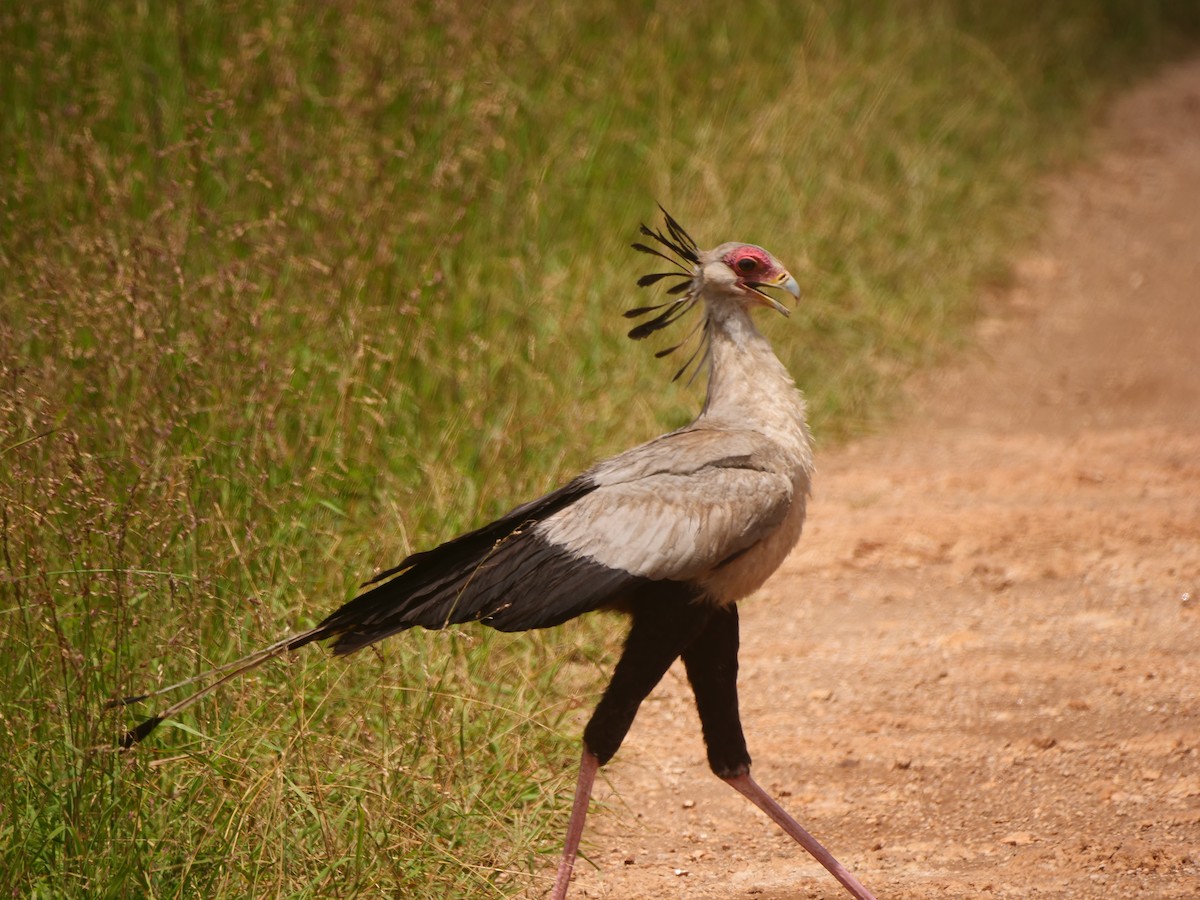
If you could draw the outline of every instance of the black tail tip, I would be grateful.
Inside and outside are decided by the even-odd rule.
[[[128,750],[141,741],[146,737],[163,721],[163,717],[155,716],[144,721],[135,728],[128,731],[122,736],[120,743],[121,749]]]
[[[143,694],[111,699],[106,702],[104,708],[106,710],[127,706],[141,702],[149,698],[150,694]]]

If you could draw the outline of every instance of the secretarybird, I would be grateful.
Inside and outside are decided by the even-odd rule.
[[[628,613],[632,624],[612,678],[584,731],[582,760],[564,849],[550,898],[564,900],[570,881],[597,769],[615,756],[641,704],[676,659],[681,657],[694,694],[712,771],[765,812],[860,900],[873,900],[872,894],[753,780],[737,703],[738,601],[759,588],[800,538],[813,466],[803,398],[749,315],[756,306],[788,311],[763,290],[777,287],[799,298],[798,284],[774,256],[759,246],[733,242],[703,251],[666,212],[664,230],[641,229],[658,246],[632,245],[677,267],[641,277],[640,287],[675,277],[666,303],[630,310],[626,316],[645,319],[628,334],[638,340],[666,327],[699,306],[700,318],[685,341],[657,355],[696,344],[676,378],[692,367],[708,366],[707,394],[701,413],[691,424],[597,464],[561,488],[518,507],[491,524],[408,558],[364,584],[365,590],[314,627],[206,674],[224,676],[126,733],[121,744],[127,748],[146,737],[162,720],[179,712],[235,676],[311,642],[331,639],[334,655],[345,655],[413,626],[435,629],[476,621],[506,632],[549,627],[593,610],[610,609]],[[120,703],[135,702],[197,681],[201,676]]]

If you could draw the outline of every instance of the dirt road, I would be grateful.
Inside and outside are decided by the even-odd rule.
[[[888,433],[820,457],[817,493],[801,548],[758,597],[743,605],[742,702],[757,777],[882,898],[1037,897],[1200,897],[1200,65],[1198,61],[1169,71],[1116,103],[1102,130],[1097,160],[1052,185],[1051,221],[1037,249],[1018,263],[1016,285],[989,301],[970,359],[913,386],[911,413]],[[647,703],[599,793],[607,807],[593,817],[585,841],[598,870],[582,862],[572,896],[596,898],[840,898],[841,889],[754,809],[709,774],[683,673],[676,668]]]

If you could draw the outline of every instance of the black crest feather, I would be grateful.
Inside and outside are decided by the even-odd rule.
[[[660,205],[666,227],[658,231],[643,224],[639,232],[653,241],[658,247],[639,242],[631,244],[633,249],[662,259],[677,267],[676,271],[650,273],[639,278],[637,283],[639,287],[648,287],[672,276],[681,280],[667,289],[667,294],[677,298],[662,303],[634,308],[623,313],[628,318],[638,318],[651,313],[657,314],[631,329],[627,335],[634,340],[641,340],[671,325],[691,311],[700,299],[695,292],[697,271],[700,261],[700,252],[697,243],[675,219]],[[708,324],[702,319],[679,344],[656,352],[656,358],[662,358],[684,347],[699,335],[698,344],[672,379],[677,380],[697,360],[696,372],[702,367],[708,356]]]
[[[649,286],[666,277],[674,277],[683,278],[690,280],[691,276],[683,272],[663,272],[648,274],[640,277],[637,283],[639,287],[644,287]]]

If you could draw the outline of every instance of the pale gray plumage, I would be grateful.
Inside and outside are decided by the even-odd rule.
[[[802,514],[809,473],[760,432],[713,430],[703,417],[692,425],[602,463],[585,474],[598,488],[535,526],[534,533],[578,556],[652,580],[697,580],[768,538],[799,506]],[[740,597],[728,594],[711,598],[718,602],[736,601]]]

